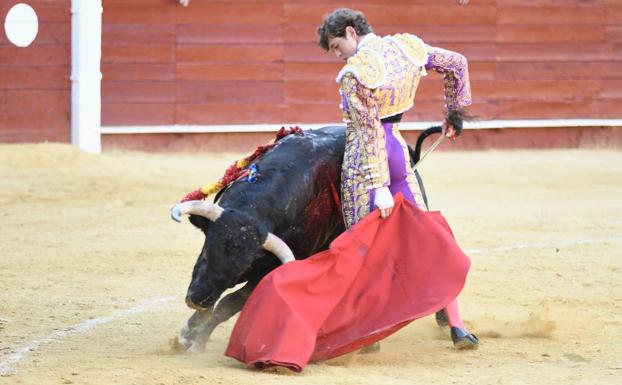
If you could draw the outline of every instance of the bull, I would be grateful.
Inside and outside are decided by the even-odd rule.
[[[189,215],[190,222],[205,234],[205,242],[194,266],[186,297],[186,304],[195,311],[181,331],[178,341],[189,351],[202,351],[214,328],[239,312],[255,287],[264,276],[281,264],[294,259],[302,259],[328,248],[330,242],[345,230],[342,217],[339,196],[341,167],[345,143],[345,127],[332,126],[306,132],[302,135],[289,135],[282,139],[256,162],[258,173],[254,184],[242,179],[234,182],[216,197],[217,203],[202,201],[191,201],[178,204],[171,211],[172,218],[178,221],[182,215]],[[441,132],[441,127],[433,127],[420,134],[415,151],[409,147],[412,165],[419,159],[422,141],[431,134]],[[240,283],[242,287],[218,300],[224,292]],[[423,184],[419,183],[424,197]]]

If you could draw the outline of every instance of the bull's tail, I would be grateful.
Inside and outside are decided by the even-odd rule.
[[[433,126],[423,131],[419,136],[416,143],[415,150],[409,144],[408,147],[411,167],[414,167],[417,162],[419,162],[421,155],[421,150],[424,140],[431,135],[438,133],[442,133],[442,126]],[[422,179],[417,169],[414,170],[414,171],[426,209],[430,210],[429,209],[427,196]]]

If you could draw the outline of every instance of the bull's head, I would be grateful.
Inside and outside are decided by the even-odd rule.
[[[171,212],[171,217],[179,222],[182,215],[190,215],[190,221],[204,232],[206,236],[205,243],[193,269],[192,279],[186,297],[186,303],[192,308],[199,310],[210,309],[224,291],[238,283],[240,276],[250,268],[253,262],[261,258],[266,250],[271,252],[283,263],[292,262],[294,258],[292,251],[279,237],[267,231],[261,223],[254,218],[238,210],[225,209],[216,204],[209,203],[204,201],[189,201],[176,205]]]

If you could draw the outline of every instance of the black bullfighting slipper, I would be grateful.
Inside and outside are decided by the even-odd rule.
[[[479,339],[474,335],[460,328],[456,327],[451,327],[451,337],[455,348],[462,350],[473,350],[479,348]]]
[[[439,327],[444,327],[449,326],[449,323],[448,319],[444,310],[439,310],[435,315],[436,322]]]

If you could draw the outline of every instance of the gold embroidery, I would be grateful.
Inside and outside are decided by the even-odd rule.
[[[347,73],[342,79],[340,90],[347,104],[343,114],[348,122],[346,133],[346,144],[342,168],[342,182],[341,186],[342,196],[342,204],[345,224],[348,228],[360,220],[370,212],[370,201],[369,190],[385,186],[390,183],[384,134],[378,113],[378,92],[363,86],[352,73]]]
[[[422,55],[426,55],[425,46],[422,41],[416,53],[414,48],[407,55],[406,50],[399,47],[406,45],[406,38],[402,36],[403,43],[392,37],[382,38],[375,36],[367,41],[365,45],[352,57],[340,72],[337,78],[339,83],[345,74],[350,73],[362,84],[368,88],[377,89],[377,96],[380,119],[386,117],[405,112],[413,106],[413,102],[420,79],[425,73],[425,60]],[[413,44],[421,40],[411,34],[413,42],[407,44]],[[416,61],[410,58],[409,54],[416,55]],[[423,62],[417,66],[416,62]]]
[[[397,42],[399,47],[415,65],[420,66],[424,66],[427,61],[427,51],[425,43],[421,39],[414,35],[410,34],[397,34],[392,37],[393,40]]]
[[[343,76],[347,73],[352,73],[358,80],[362,84],[366,87],[372,89],[376,88],[382,85],[385,79],[385,70],[384,65],[379,55],[375,52],[369,49],[361,49],[354,55],[348,58],[346,66],[341,70],[337,78],[337,82],[340,82]]]
[[[355,55],[350,58],[337,77],[337,81],[341,83],[340,92],[342,99],[343,118],[347,123],[346,144],[342,169],[342,202],[344,218],[347,227],[352,226],[370,212],[370,190],[389,185],[390,179],[388,167],[384,129],[380,123],[380,119],[404,112],[411,108],[420,79],[426,74],[426,67],[444,74],[446,100],[449,108],[470,104],[470,92],[466,61],[460,54],[427,46],[416,35],[400,34],[383,38],[373,35],[368,35]],[[414,173],[407,164],[406,182],[414,195],[418,188]],[[410,159],[406,144],[395,126],[393,132],[400,142],[406,160]]]

